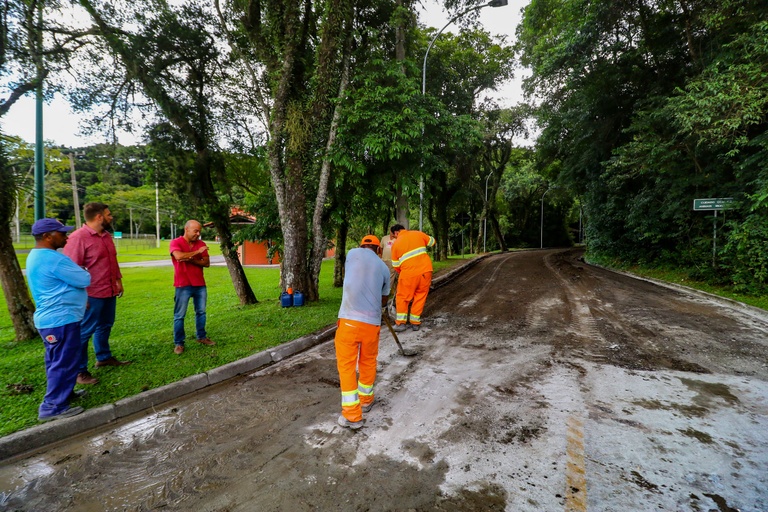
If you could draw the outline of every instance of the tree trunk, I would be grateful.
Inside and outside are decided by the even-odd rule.
[[[16,336],[15,341],[30,340],[36,338],[38,333],[34,325],[33,318],[35,307],[30,297],[27,286],[16,256],[12,241],[12,236],[9,222],[0,222],[0,280]]]
[[[243,269],[233,249],[229,219],[229,206],[219,202],[220,180],[213,180],[212,173],[213,167],[223,165],[217,156],[211,149],[211,142],[207,127],[210,117],[202,92],[210,75],[206,76],[208,69],[198,69],[193,81],[185,85],[199,95],[196,110],[191,112],[174,99],[172,90],[164,87],[163,78],[152,69],[148,69],[136,50],[118,36],[119,32],[110,26],[89,0],[80,0],[80,4],[88,11],[96,25],[100,28],[108,46],[119,55],[126,69],[127,75],[141,82],[144,94],[151,99],[169,120],[195,148],[194,177],[188,181],[191,190],[189,195],[191,200],[196,200],[206,213],[210,215],[220,237],[224,256],[237,294],[242,304],[252,304],[258,302],[248,282]],[[218,176],[225,175],[221,171]]]
[[[220,214],[214,215],[212,221],[219,237],[221,250],[223,255],[236,293],[242,305],[253,304],[259,303],[245,275],[244,269],[237,255],[236,249],[232,241],[232,233],[228,212],[224,215]]]
[[[434,256],[435,261],[441,261],[447,259],[449,252],[449,246],[450,242],[449,237],[450,221],[448,215],[448,209],[443,205],[449,205],[457,190],[450,186],[448,182],[448,178],[446,172],[440,172],[437,177],[439,181],[439,187],[431,189],[431,194],[434,199],[431,201],[430,210],[430,221],[432,225],[433,232],[432,234],[436,240],[436,248]]]
[[[351,37],[347,37],[345,44],[343,54],[342,75],[337,96],[337,100],[328,134],[325,155],[322,163],[312,223],[313,236],[312,245],[312,253],[310,275],[314,284],[315,292],[314,298],[309,296],[308,300],[319,300],[319,275],[327,247],[327,242],[323,228],[323,218],[331,171],[331,163],[328,156],[335,142],[341,115],[342,99],[348,83],[349,75],[349,62],[351,51]]]
[[[408,198],[404,193],[402,187],[398,185],[396,188],[395,217],[396,222],[404,227],[409,230],[409,203]],[[405,41],[406,28],[405,22],[401,17],[401,23],[396,26],[395,31],[396,42],[395,49],[395,57],[397,62],[401,63],[401,71],[404,75],[406,71],[404,63],[406,58]],[[403,0],[397,0],[398,9],[403,6]]]
[[[213,156],[206,146],[197,151],[195,168],[197,175],[198,186],[202,189],[203,195],[197,199],[211,218],[220,240],[220,245],[235,291],[242,305],[254,304],[258,301],[248,281],[241,263],[238,258],[236,250],[232,241],[232,236],[230,220],[230,209],[228,205],[220,201],[213,184],[213,167],[223,165],[220,159]],[[201,146],[207,145],[207,141],[201,137]]]
[[[338,288],[343,287],[344,271],[346,259],[346,245],[349,227],[349,222],[345,216],[337,230],[337,241],[335,257],[334,276],[334,287]]]
[[[396,223],[405,227],[405,229],[410,229],[408,216],[409,210],[408,197],[403,192],[401,186],[397,186],[396,194],[397,194],[395,206],[395,217]]]
[[[278,202],[284,242],[284,252],[281,264],[281,288],[284,290],[288,288],[303,292],[307,300],[317,300],[318,291],[309,278],[309,267],[308,226],[306,214],[306,198],[303,183],[303,163],[300,158],[290,157],[286,164],[286,177],[283,183],[284,197]]]
[[[507,252],[508,248],[506,246],[500,227],[498,220],[495,213],[491,212],[489,216],[489,223],[493,231],[495,237],[499,245],[501,252]]]

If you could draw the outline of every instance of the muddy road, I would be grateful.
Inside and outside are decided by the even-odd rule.
[[[613,273],[581,263],[579,250],[544,250],[491,256],[429,295],[423,330],[400,335],[403,346],[419,351],[415,358],[398,355],[390,334],[383,327],[375,405],[360,432],[347,431],[336,424],[340,401],[332,341],[261,371],[50,448],[44,453],[0,465],[0,510],[51,511],[154,510],[217,511],[434,511],[768,511],[768,316]]]

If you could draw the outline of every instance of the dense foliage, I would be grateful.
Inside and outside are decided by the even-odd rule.
[[[520,58],[534,72],[525,86],[542,99],[538,115],[542,130],[537,152],[542,164],[553,163],[559,167],[558,181],[581,195],[586,215],[589,250],[593,257],[621,259],[628,262],[666,262],[697,269],[698,274],[746,288],[760,289],[768,284],[768,251],[765,246],[768,217],[768,11],[763,0],[641,1],[532,0],[518,29]],[[734,208],[723,211],[714,220],[712,212],[692,211],[694,198],[735,198]]]

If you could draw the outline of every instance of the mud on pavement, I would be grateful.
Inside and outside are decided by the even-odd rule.
[[[768,323],[764,315],[726,307],[717,301],[667,289],[585,265],[575,249],[503,254],[488,258],[430,295],[422,331],[401,334],[403,346],[419,351],[417,357],[400,357],[386,327],[382,331],[375,405],[360,432],[347,431],[336,424],[340,398],[332,343],[327,343],[274,366],[51,448],[42,454],[0,466],[0,510],[202,510],[206,511],[349,510],[583,511],[592,510],[768,511],[768,366]]]

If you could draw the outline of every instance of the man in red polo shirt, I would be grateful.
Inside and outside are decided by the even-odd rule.
[[[200,344],[211,346],[216,344],[207,337],[206,330],[206,314],[207,290],[202,269],[211,265],[207,246],[200,238],[202,225],[196,220],[187,220],[184,229],[184,235],[172,240],[169,248],[174,268],[175,305],[174,310],[174,353],[181,355],[184,351],[185,336],[184,321],[190,298],[192,298],[195,312],[196,338]]]
[[[88,344],[92,336],[96,360],[95,367],[128,365],[132,361],[122,361],[115,358],[111,352],[109,338],[116,314],[116,298],[121,297],[123,293],[122,277],[117,260],[116,250],[111,233],[113,216],[107,204],[92,202],[84,206],[85,225],[70,234],[63,252],[79,266],[87,270],[91,276],[91,283],[87,290],[88,300],[84,318],[81,323],[81,347],[82,352],[77,380],[77,384],[98,384],[98,379],[92,376],[88,370]]]

